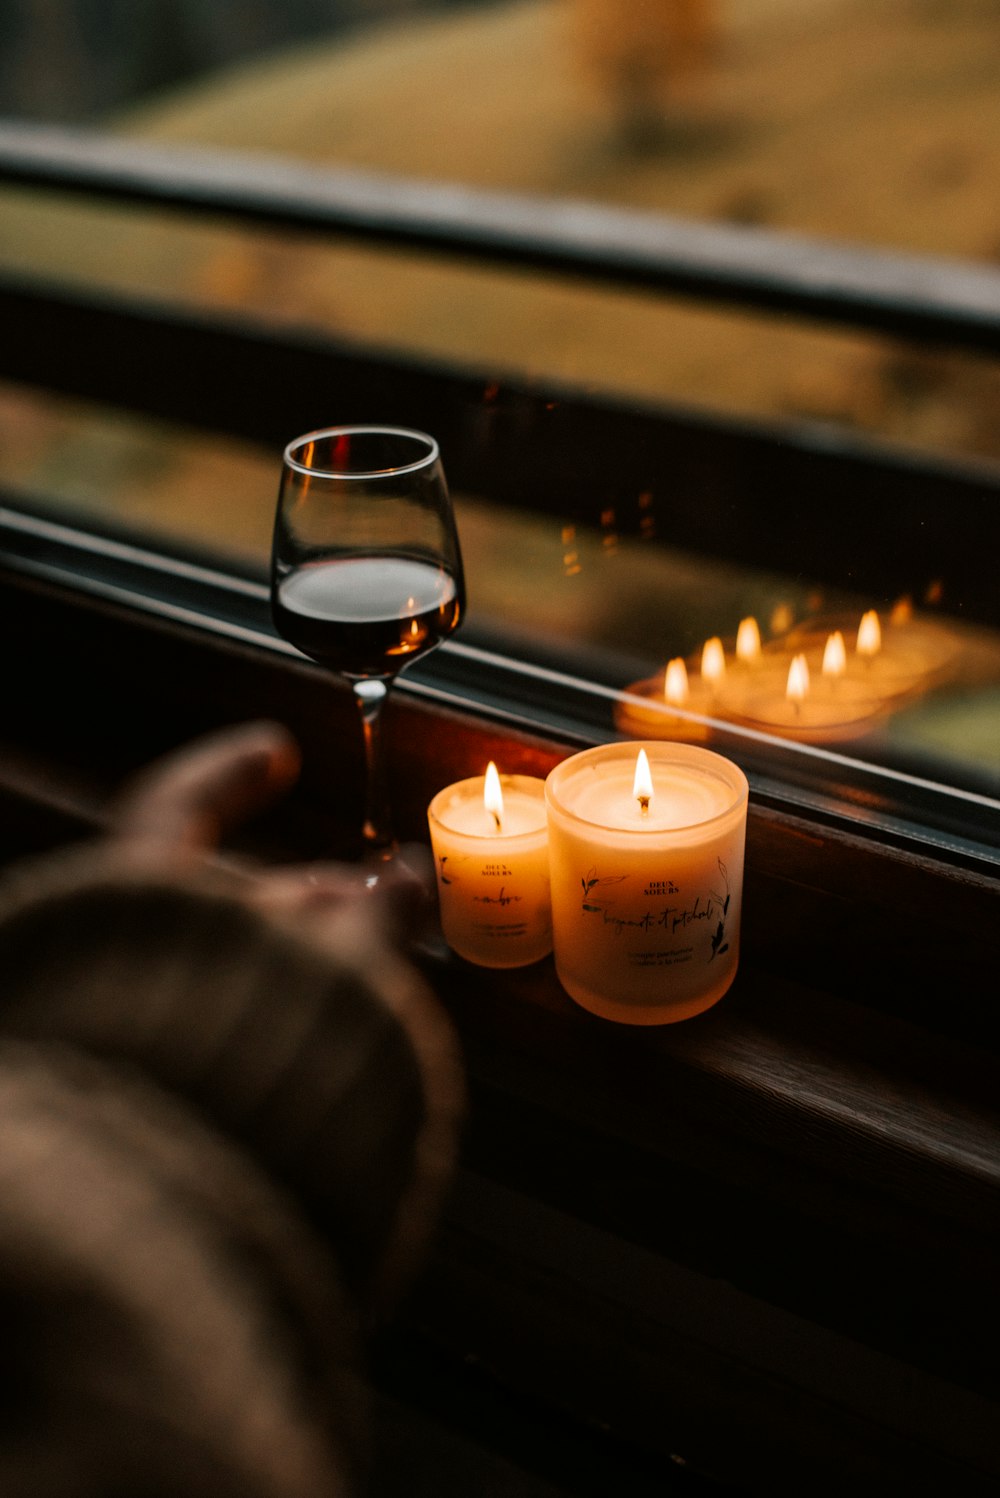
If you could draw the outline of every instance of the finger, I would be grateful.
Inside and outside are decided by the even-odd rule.
[[[317,863],[258,872],[246,891],[246,898],[258,908],[322,921],[348,904],[357,902],[367,910],[368,916],[391,942],[402,945],[421,936],[427,924],[433,901],[433,870],[427,850],[417,845],[404,845],[392,858],[375,867]]]
[[[227,833],[274,801],[296,780],[300,766],[300,750],[291,735],[280,724],[256,722],[225,729],[195,742],[149,767],[128,786],[112,812],[115,837],[144,852],[183,853],[214,848]]]
[[[244,896],[258,908],[276,912],[321,913],[346,901],[365,897],[368,893],[360,873],[344,865],[309,864],[271,870],[255,869]]]

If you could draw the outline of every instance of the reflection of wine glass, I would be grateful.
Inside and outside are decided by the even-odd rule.
[[[344,676],[351,684],[363,724],[367,777],[364,841],[369,849],[386,850],[392,845],[379,715],[391,681],[406,664],[430,650],[459,626],[465,610],[463,569],[454,518],[436,441],[421,432],[367,425],[318,430],[296,439],[285,449],[272,552],[272,610],[278,632],[307,656]]]

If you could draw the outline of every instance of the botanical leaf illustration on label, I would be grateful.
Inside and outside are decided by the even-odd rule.
[[[713,890],[710,894],[721,910],[722,914],[711,939],[712,953],[709,961],[726,952],[729,944],[725,939],[725,923],[730,903],[731,893],[728,871],[726,865],[719,857],[717,863],[724,882],[725,895]]]
[[[591,892],[595,889],[624,882],[629,876],[624,875],[597,877],[596,866],[591,866],[586,875],[581,878],[581,885],[583,889],[582,909],[591,912],[600,912],[605,908],[601,903],[591,903]]]

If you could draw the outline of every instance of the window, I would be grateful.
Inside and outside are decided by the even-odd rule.
[[[981,63],[996,18],[974,6],[958,18],[884,2],[868,9],[765,6],[717,16],[660,57],[666,34],[603,26],[598,2],[532,5],[346,7],[331,30],[306,6],[293,36],[289,8],[255,6],[239,57],[187,16],[151,72],[152,31],[116,38],[86,98],[63,79],[60,109],[7,83],[10,109],[102,126],[127,154],[170,149],[195,188],[209,148],[226,150],[242,187],[297,189],[289,160],[335,172],[339,197],[420,207],[407,193],[431,187],[431,217],[469,220],[470,233],[541,236],[549,252],[506,263],[358,236],[314,234],[276,215],[266,224],[7,187],[0,230],[1,264],[22,290],[43,280],[85,297],[125,297],[152,321],[183,323],[194,351],[203,319],[294,352],[301,381],[294,406],[273,363],[224,415],[195,393],[205,367],[163,375],[170,397],[129,411],[128,370],[72,379],[41,399],[24,348],[11,352],[0,407],[4,485],[14,501],[88,527],[122,527],[172,551],[195,549],[262,588],[280,441],[313,424],[406,412],[440,435],[460,512],[473,612],[453,655],[426,668],[452,678],[465,665],[520,663],[514,697],[600,732],[709,734],[786,795],[913,829],[977,857],[1000,849],[1000,643],[989,539],[996,534],[997,286],[989,221],[993,98]],[[666,214],[673,292],[634,271],[652,216]],[[596,235],[606,276],[568,275],[559,237]],[[310,388],[303,370],[321,346],[341,373]],[[788,309],[819,273],[830,278],[802,317]],[[614,245],[631,234],[632,273],[614,272]],[[30,27],[8,66],[30,75]],[[705,644],[718,638],[727,666],[719,678]],[[861,637],[862,620],[875,611],[880,639]]]

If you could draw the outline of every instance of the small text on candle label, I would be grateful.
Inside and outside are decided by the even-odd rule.
[[[522,896],[507,894],[505,887],[501,886],[500,890],[494,895],[489,894],[473,895],[473,901],[488,904],[495,904],[505,907],[513,903],[520,903]]]

